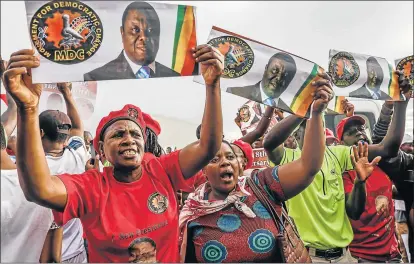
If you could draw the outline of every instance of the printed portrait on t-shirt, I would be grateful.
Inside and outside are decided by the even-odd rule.
[[[376,206],[376,210],[379,215],[383,215],[385,219],[386,218],[390,215],[389,212],[389,202],[387,197],[382,195],[380,195],[376,197],[375,202]]]
[[[156,255],[156,243],[151,239],[147,237],[142,237],[136,239],[131,242],[128,248],[129,256],[129,263],[155,263],[157,262]]]

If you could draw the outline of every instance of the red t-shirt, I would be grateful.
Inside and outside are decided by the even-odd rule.
[[[148,260],[152,262],[179,262],[178,241],[179,234],[178,221],[178,206],[176,198],[176,190],[188,187],[182,174],[179,162],[179,151],[176,152],[156,158],[151,154],[145,153],[143,160],[143,174],[139,180],[131,183],[118,182],[113,176],[113,167],[105,167],[103,174],[96,170],[90,170],[80,175],[62,175],[58,176],[63,182],[66,187],[68,195],[67,203],[63,213],[54,211],[55,221],[61,225],[73,218],[80,218],[89,244],[89,259],[91,263],[98,262],[129,262],[129,260]]]
[[[370,177],[366,182],[366,193],[367,195],[365,209],[359,220],[350,220],[354,233],[354,238],[349,247],[353,256],[375,261],[386,261],[391,258],[396,257],[399,253],[398,244],[395,235],[394,205],[392,199],[392,183],[388,176],[377,166]],[[351,192],[353,187],[356,176],[356,171],[348,171],[343,174],[344,187],[346,194]],[[377,214],[382,207],[387,207],[386,215]]]

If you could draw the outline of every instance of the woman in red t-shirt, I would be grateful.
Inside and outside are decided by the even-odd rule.
[[[198,187],[194,193],[190,194],[180,214],[179,220],[182,238],[181,251],[181,261],[193,263],[198,262],[229,262],[233,263],[250,262],[276,262],[276,242],[275,238],[278,231],[270,215],[246,182],[247,176],[239,177],[241,168],[236,155],[229,143],[223,142],[221,148],[216,155],[203,170],[209,182]],[[255,183],[267,193],[274,206],[296,195],[306,188],[313,180],[323,162],[325,147],[325,138],[322,118],[322,114],[332,96],[331,88],[323,82],[318,85],[316,93],[316,99],[312,107],[312,117],[307,123],[303,152],[300,159],[284,165],[253,172],[251,177]]]
[[[26,132],[18,134],[17,146],[18,150],[17,167],[21,186],[27,199],[54,210],[55,221],[61,225],[73,218],[81,218],[89,246],[89,261],[94,262],[134,262],[141,261],[178,262],[178,221],[176,191],[186,186],[186,180],[202,169],[215,155],[220,146],[222,138],[222,121],[220,79],[223,70],[224,58],[217,50],[208,45],[202,45],[192,49],[195,60],[200,63],[202,75],[206,85],[206,99],[201,139],[179,151],[158,158],[144,151],[146,126],[140,109],[133,105],[127,105],[121,110],[112,112],[101,120],[96,131],[96,139],[99,143],[99,155],[114,166],[106,167],[102,173],[95,169],[79,175],[59,175],[55,177],[50,174],[46,161],[41,141],[38,116],[38,107],[42,86],[32,84],[31,69],[39,66],[39,58],[34,56],[34,50],[21,50],[11,55],[9,67],[4,74],[5,86],[18,105],[18,130]]]

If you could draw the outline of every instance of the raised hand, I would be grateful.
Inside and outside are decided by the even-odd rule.
[[[346,99],[344,99],[343,101],[342,99],[341,106],[342,104],[342,109],[343,109],[346,116],[346,117],[350,117],[354,115],[354,104],[353,104]]]
[[[353,155],[351,155],[351,157],[352,163],[356,172],[358,180],[365,182],[369,177],[372,173],[374,169],[382,158],[379,156],[374,159],[373,159],[371,163],[369,163],[368,158],[368,144],[364,142],[364,146],[360,141],[357,146],[359,147],[353,146]]]
[[[315,102],[314,100],[312,111],[316,113],[322,113],[327,107],[329,102],[333,99],[334,95],[331,84],[332,82],[330,77],[327,73],[323,72],[322,73],[318,73],[318,76],[322,78],[321,79],[316,81],[311,84],[316,87],[316,91],[312,93],[312,97],[313,95]]]
[[[406,100],[408,100],[411,98],[413,98],[413,83],[412,86],[409,79],[405,77],[404,73],[401,71],[394,71],[394,72],[398,77],[398,81],[401,93],[405,96]]]
[[[8,91],[15,101],[18,107],[26,109],[33,108],[37,107],[39,103],[39,99],[41,94],[42,88],[41,84],[33,84],[32,82],[31,69],[39,66],[40,64],[38,56],[34,56],[34,50],[21,50],[12,54],[9,61],[5,72],[4,73],[3,79],[6,90]]]
[[[63,83],[57,83],[57,87],[60,92],[64,95],[70,93],[72,89],[72,83],[70,82],[65,82]]]
[[[205,84],[210,86],[212,85],[216,85],[220,79],[224,69],[224,56],[220,52],[220,51],[213,47],[207,44],[204,44],[192,49],[193,53],[193,57],[195,58],[196,62],[200,63],[201,72],[203,77],[205,81]]]

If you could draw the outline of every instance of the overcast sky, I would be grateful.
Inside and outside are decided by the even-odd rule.
[[[413,54],[413,2],[405,1],[364,1],[280,2],[234,1],[206,2],[178,1],[173,3],[197,5],[197,31],[199,43],[205,43],[213,25],[223,28],[306,58],[327,69],[329,49],[342,50],[387,58],[391,63],[395,59]],[[192,135],[189,142],[195,139],[194,132],[202,117],[205,94],[204,87],[193,82],[193,77],[155,79],[140,81],[124,81],[102,82],[98,84],[99,89],[98,101],[110,97],[97,106],[97,111],[103,113],[96,116],[89,125],[91,130],[96,126],[101,116],[109,111],[128,103],[134,103],[150,114],[167,118],[174,117],[185,122],[183,135]],[[1,48],[2,56],[6,56],[17,49],[30,47],[24,6],[23,2],[1,2]],[[233,121],[237,108],[247,100],[223,92],[224,131],[226,135],[236,136],[240,134],[238,128]],[[163,141],[171,145],[173,137],[162,134]],[[408,131],[413,129],[413,118],[408,127]],[[171,4],[173,1],[157,1]],[[166,128],[167,134],[169,126],[174,125],[169,123]]]

